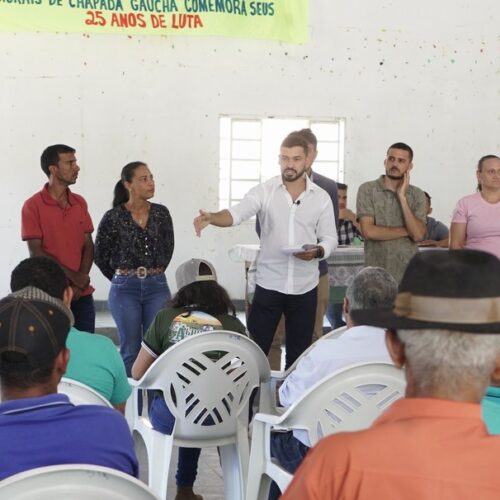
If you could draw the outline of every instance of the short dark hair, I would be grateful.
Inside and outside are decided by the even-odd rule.
[[[410,163],[413,159],[413,155],[414,156],[412,148],[408,145],[402,142],[398,142],[393,144],[388,148],[387,153],[388,153],[390,149],[398,149],[406,151],[409,153],[410,161]]]
[[[214,280],[208,280],[206,281],[196,281],[179,289],[175,296],[170,300],[170,306],[177,308],[185,308],[188,314],[193,310],[199,310],[207,313],[216,315],[225,314],[231,312],[234,317],[236,314],[235,307],[230,299],[226,290]],[[206,275],[211,275],[212,271],[207,265],[201,262],[199,268],[199,273],[201,276]]]
[[[347,184],[342,183],[338,182],[336,183],[337,185],[337,189],[340,190],[347,190],[348,188]]]
[[[312,144],[316,150],[317,148],[317,139],[315,135],[310,128],[304,128],[294,133],[296,133],[304,138],[308,144]]]
[[[75,149],[69,146],[61,144],[58,144],[47,147],[42,154],[40,159],[41,163],[41,167],[44,173],[49,177],[50,175],[49,167],[52,165],[57,165],[59,158],[59,154],[66,153],[74,153],[77,151]]]
[[[304,139],[302,135],[296,132],[292,132],[282,141],[281,147],[289,148],[296,147],[302,147],[306,156],[307,156],[308,152],[308,142]]]
[[[11,273],[11,278],[10,285],[12,292],[15,292],[29,286],[38,288],[53,297],[62,300],[68,283],[64,272],[58,263],[52,259],[47,257],[39,256],[25,259],[19,263]]]
[[[24,355],[14,351],[6,351],[1,354],[2,363],[0,363],[0,376],[1,382],[4,387],[9,387],[21,389],[28,389],[35,386],[47,383],[50,379],[53,371],[55,359],[43,366],[29,371],[18,369],[18,364],[24,360]]]
[[[120,179],[116,184],[114,190],[114,196],[112,204],[113,208],[117,206],[127,202],[129,199],[129,194],[127,190],[124,185],[124,182],[131,182],[134,175],[135,170],[141,166],[146,166],[145,162],[138,161],[134,161],[127,164],[122,168]]]

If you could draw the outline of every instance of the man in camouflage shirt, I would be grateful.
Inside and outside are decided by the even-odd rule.
[[[424,192],[415,186],[410,185],[410,171],[413,166],[413,151],[409,146],[403,143],[396,143],[389,147],[384,163],[386,174],[374,181],[366,182],[359,187],[357,198],[357,215],[365,241],[365,265],[382,267],[392,274],[396,280],[400,281],[408,262],[417,251],[417,242],[423,239],[426,229],[426,208]]]

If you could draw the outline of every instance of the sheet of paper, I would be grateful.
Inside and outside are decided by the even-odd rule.
[[[303,250],[305,249],[301,246],[284,246],[279,249],[286,255],[291,255],[297,253],[305,251]]]

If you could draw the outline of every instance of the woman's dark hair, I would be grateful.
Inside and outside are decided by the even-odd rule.
[[[199,310],[212,315],[226,314],[231,312],[234,317],[236,314],[235,307],[230,299],[226,290],[214,280],[208,280],[206,281],[196,281],[181,288],[171,300],[169,306],[176,308],[184,308],[189,315],[191,311]],[[200,262],[198,272],[200,276],[212,276],[212,270],[204,262]]]
[[[129,194],[123,183],[125,182],[131,182],[135,171],[138,167],[147,165],[143,162],[135,161],[131,162],[124,166],[121,172],[121,177],[115,186],[114,191],[114,196],[112,204],[113,208],[117,206],[127,202],[129,199]]]
[[[483,167],[483,163],[487,160],[492,159],[500,159],[498,156],[490,154],[491,155],[486,155],[481,158],[480,159],[477,166],[477,171],[480,172],[481,172]],[[480,183],[478,181],[477,191],[482,191],[482,187]]]
[[[215,315],[230,313],[234,316],[236,315],[235,307],[225,289],[215,281],[198,281],[181,288],[171,300],[169,306],[176,308],[184,308],[189,313],[196,310],[202,311],[208,314]]]

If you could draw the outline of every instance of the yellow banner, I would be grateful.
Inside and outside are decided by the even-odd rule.
[[[265,1],[243,0],[0,0],[0,31],[17,32],[21,31],[38,32],[77,32],[111,34],[152,35],[226,36],[278,40],[295,43],[305,43],[307,39],[308,19],[308,0],[281,0]]]

